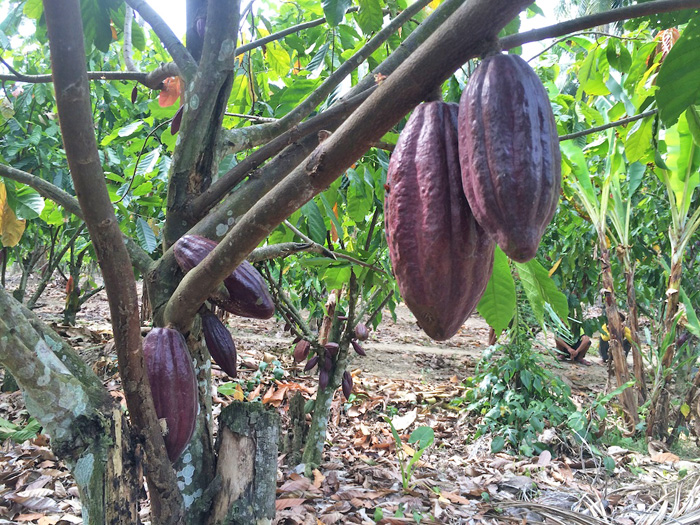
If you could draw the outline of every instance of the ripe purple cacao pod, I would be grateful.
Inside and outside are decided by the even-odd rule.
[[[213,297],[209,298],[218,306],[229,312],[239,316],[263,319],[268,319],[274,315],[274,303],[263,278],[257,270],[247,261],[243,261],[223,282],[230,296],[228,300]],[[216,242],[197,235],[184,235],[175,244],[173,248],[175,258],[182,270],[186,273],[203,261],[206,256],[217,246]]]
[[[366,353],[362,346],[360,345],[358,341],[354,340],[351,340],[351,343],[356,353],[360,355],[361,356],[366,356]]]
[[[131,93],[131,100],[132,104],[136,102],[138,94],[138,91],[137,86],[134,86]]]
[[[296,345],[293,354],[295,362],[299,363],[307,359],[310,351],[310,345],[309,341],[301,340]]]
[[[319,390],[321,391],[326,389],[330,381],[330,372],[324,368],[322,368],[319,373]]]
[[[166,420],[167,430],[164,439],[169,458],[173,462],[181,455],[192,437],[195,428],[198,405],[198,390],[192,361],[184,338],[178,331],[167,328],[153,328],[143,340],[143,349],[146,369],[153,397],[157,418]]]
[[[339,344],[334,342],[330,342],[323,346],[326,350],[326,355],[328,356],[335,357],[337,354],[339,350]]]
[[[210,312],[207,312],[202,315],[202,326],[207,348],[212,358],[221,368],[227,375],[233,378],[237,377],[237,354],[235,344],[229,331],[216,315]]]
[[[319,359],[318,355],[316,355],[309,360],[304,368],[305,373],[306,372],[312,370],[318,363]]]
[[[345,371],[343,375],[342,382],[342,388],[343,394],[346,400],[350,397],[353,387],[353,378],[349,371]]]
[[[182,122],[183,110],[184,106],[180,106],[173,118],[171,123],[170,130],[172,135],[176,134],[179,130]]]
[[[561,156],[556,124],[547,93],[538,76],[523,59],[516,55],[499,54],[485,58],[470,78],[459,105],[459,149],[464,191],[476,220],[511,259],[520,262],[528,261],[535,256],[541,237],[554,215],[559,198],[561,181]]]
[[[364,341],[368,339],[369,335],[369,331],[367,327],[364,323],[358,323],[355,327],[354,331],[356,339],[360,341]]]
[[[262,276],[251,263],[244,260],[234,271],[231,275],[224,280],[224,284],[230,295],[230,300],[220,305],[224,309],[238,316],[261,319],[269,319],[274,315],[275,306],[266,284]]]
[[[458,105],[439,102],[429,102],[416,107],[400,136],[389,163],[385,211],[385,222],[388,245],[395,276],[404,301],[415,316],[420,327],[434,340],[446,340],[453,336],[475,308],[484,291],[492,271],[494,244],[474,219],[462,189],[458,152],[457,121]]]

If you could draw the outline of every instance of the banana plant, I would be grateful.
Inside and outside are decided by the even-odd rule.
[[[623,330],[621,319],[618,312],[614,289],[614,284],[607,233],[607,218],[614,157],[608,156],[603,176],[600,195],[596,190],[591,180],[591,175],[582,149],[572,142],[566,141],[561,143],[563,158],[564,175],[569,174],[572,187],[594,226],[598,240],[598,247],[601,270],[602,289],[610,336],[610,353],[612,357],[608,375],[615,375],[616,387],[621,387],[631,380],[622,344]],[[627,388],[621,391],[620,400],[624,408],[626,423],[632,433],[638,422],[638,408],[637,397],[632,389]],[[608,136],[608,143],[613,144],[612,131]]]

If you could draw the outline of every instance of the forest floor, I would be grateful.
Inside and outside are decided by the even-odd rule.
[[[406,308],[399,306],[396,322],[388,315],[365,343],[366,357],[354,356],[350,368],[354,381],[354,399],[349,404],[338,391],[334,399],[323,463],[310,480],[288,465],[285,453],[279,457],[276,523],[283,525],[444,523],[448,524],[565,523],[577,524],[700,523],[700,464],[698,448],[686,440],[683,454],[657,454],[630,440],[598,446],[601,455],[591,455],[588,444],[575,444],[556,431],[548,431],[555,455],[546,452],[534,457],[516,457],[504,452],[492,454],[488,435],[474,439],[479,420],[454,407],[449,401],[465,395],[464,378],[471,376],[487,345],[488,327],[477,315],[469,319],[454,338],[438,344],[423,334]],[[77,489],[67,469],[50,452],[47,435],[40,434],[19,444],[8,439],[0,445],[0,525],[11,523],[59,524],[82,523]],[[284,425],[290,396],[299,391],[307,399],[314,396],[318,378],[304,373],[291,357],[292,338],[275,319],[263,321],[230,317],[228,322],[238,348],[240,368],[238,382],[247,400],[259,399],[280,411]],[[77,327],[60,326],[64,294],[59,282],[45,291],[38,313],[87,359],[115,397],[121,399],[106,301],[102,293],[90,300],[78,315]],[[557,360],[553,355],[551,342],[538,342],[544,365],[570,385],[576,406],[586,407],[606,389],[607,367],[592,349],[589,366]],[[431,426],[436,441],[423,453],[407,490],[403,490],[400,465],[415,452],[406,441],[411,432],[419,426]],[[20,393],[0,393],[0,417],[20,426],[29,418]],[[233,399],[220,391],[214,398],[215,413]],[[389,416],[402,438],[400,455],[385,416]],[[214,366],[215,386],[225,385],[230,379]],[[614,459],[614,472],[605,469],[602,456]],[[273,377],[275,367],[284,371],[282,379]],[[0,421],[0,431],[13,429],[6,424]],[[272,364],[261,372],[260,363]]]

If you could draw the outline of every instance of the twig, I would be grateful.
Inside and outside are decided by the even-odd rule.
[[[304,234],[294,226],[287,220],[285,220],[284,223],[286,227],[290,230],[296,235],[306,242],[319,247],[321,253],[325,256],[332,259],[337,260],[336,254],[330,250],[323,246],[317,243],[310,238]]]
[[[225,112],[224,115],[226,116],[240,118],[248,120],[255,122],[260,122],[264,123],[271,122],[275,122],[280,119],[268,117],[264,117],[256,115],[245,114],[237,113]]]
[[[615,121],[599,126],[573,133],[559,136],[559,142],[573,139],[591,134],[611,128],[624,125],[656,114],[659,111],[656,109],[652,109],[637,115],[636,115]]]
[[[548,51],[560,43],[565,42],[573,37],[583,35],[587,35],[606,36],[611,38],[615,38],[621,40],[629,40],[633,41],[638,40],[644,40],[640,37],[624,37],[614,34],[597,31],[582,31],[574,33],[562,38],[556,40],[548,46],[538,53],[531,57],[528,61],[529,62],[540,56]]]

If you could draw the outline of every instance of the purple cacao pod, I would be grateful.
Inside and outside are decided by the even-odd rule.
[[[210,312],[208,312],[202,315],[202,326],[207,348],[212,358],[221,368],[227,375],[233,378],[237,377],[237,354],[235,344],[229,331],[217,316]]]
[[[492,271],[494,244],[474,219],[462,189],[458,150],[457,123],[457,105],[431,101],[416,107],[400,136],[389,163],[385,209],[385,224],[390,256],[398,285],[405,303],[415,316],[420,327],[434,340],[446,340],[454,335],[475,308],[484,291]]]
[[[339,348],[339,344],[334,342],[330,342],[323,346],[325,347],[326,353],[327,356],[334,357],[338,354]]]
[[[313,357],[307,362],[307,363],[304,369],[305,372],[312,370],[318,364],[319,358],[317,355]]]
[[[178,331],[167,328],[153,328],[143,340],[143,349],[146,369],[153,397],[157,417],[166,421],[167,430],[164,439],[169,458],[174,462],[186,448],[194,432],[198,407],[198,390],[192,361],[184,338]]]
[[[209,298],[218,306],[230,313],[241,316],[262,319],[268,319],[274,315],[274,303],[264,280],[258,271],[248,261],[243,261],[223,282],[230,296],[228,300],[213,297]],[[175,257],[178,264],[185,273],[201,263],[208,254],[217,246],[216,242],[197,235],[184,235],[175,244],[173,248]]]
[[[342,382],[342,388],[343,394],[346,400],[350,397],[353,387],[353,378],[349,371],[345,371],[343,375]]]
[[[561,180],[561,156],[556,124],[547,93],[538,76],[524,60],[516,55],[499,54],[485,58],[470,78],[459,105],[459,149],[464,191],[476,220],[511,259],[520,262],[528,261],[535,256],[542,235],[553,217],[559,200]]]
[[[184,108],[184,106],[180,106],[173,118],[171,124],[170,128],[172,136],[179,131],[182,119]]]
[[[138,91],[137,86],[134,86],[131,93],[131,100],[132,104],[136,102],[138,94]]]
[[[310,351],[310,345],[309,341],[301,340],[296,344],[293,355],[295,362],[299,363],[307,359]]]
[[[353,339],[352,341],[351,339],[351,343],[356,353],[360,355],[361,356],[366,356],[366,353],[362,346],[359,343],[359,342]]]
[[[326,389],[330,381],[330,373],[327,369],[322,368],[319,373],[319,390],[321,391]]]
[[[364,341],[368,339],[369,335],[369,331],[367,327],[364,323],[358,323],[355,327],[354,331],[356,339],[360,341]]]

